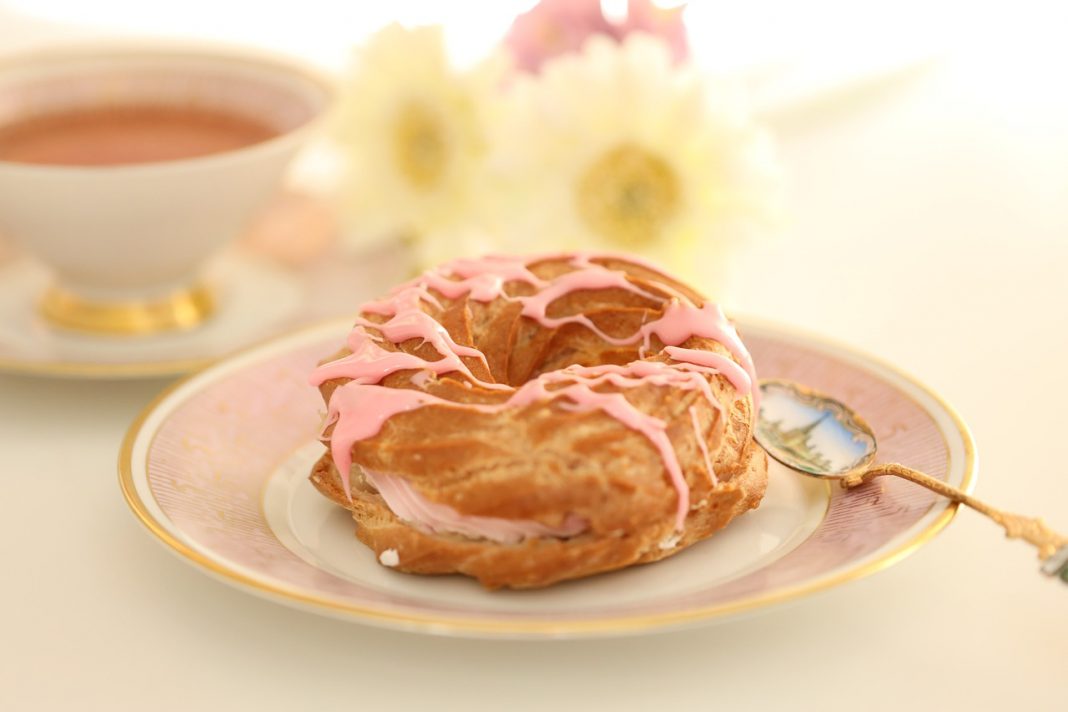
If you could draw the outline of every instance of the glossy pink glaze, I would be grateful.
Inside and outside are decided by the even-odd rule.
[[[577,268],[585,268],[597,264],[592,260],[616,260],[639,266],[660,276],[670,279],[669,275],[661,268],[653,263],[638,256],[607,251],[598,252],[584,251],[572,251],[572,252],[543,255],[526,263],[533,264],[549,260],[568,260]]]
[[[484,388],[496,390],[511,390],[507,385],[482,381],[473,375],[457,353],[446,351],[441,359],[430,361],[402,351],[388,351],[377,344],[372,336],[354,330],[354,334],[360,333],[360,339],[350,338],[349,345],[352,353],[338,360],[324,364],[313,372],[310,382],[317,386],[326,381],[336,378],[351,378],[355,382],[369,385],[378,383],[387,376],[395,372],[407,370],[424,370],[439,374],[456,371],[460,372]]]
[[[653,385],[700,391],[713,407],[721,408],[704,375],[723,375],[741,397],[752,395],[755,410],[758,395],[755,371],[749,354],[719,307],[708,302],[700,308],[664,282],[655,287],[671,297],[661,316],[628,337],[610,337],[583,314],[552,318],[546,314],[552,302],[572,292],[623,289],[660,303],[666,300],[633,284],[623,271],[608,269],[592,260],[613,258],[636,263],[659,275],[658,268],[624,257],[580,253],[532,260],[498,256],[451,262],[395,289],[388,298],[368,304],[360,311],[389,318],[381,324],[359,317],[347,342],[352,354],[318,367],[310,379],[315,386],[334,378],[352,379],[335,390],[330,402],[327,422],[335,425],[329,441],[333,458],[348,492],[352,444],[377,435],[389,417],[431,404],[492,414],[565,399],[558,407],[575,412],[601,411],[642,435],[656,448],[677,494],[676,529],[681,531],[689,506],[689,489],[666,430],[666,423],[635,408],[622,393],[594,390],[605,383],[621,388]],[[675,363],[641,360],[622,366],[571,367],[539,376],[517,389],[476,378],[462,358],[486,359],[476,348],[458,345],[439,322],[424,310],[424,304],[441,310],[441,303],[431,290],[451,300],[465,296],[484,303],[500,297],[523,304],[522,314],[549,329],[578,322],[616,346],[642,342],[642,352],[649,350],[653,335],[666,345],[665,352]],[[430,375],[457,372],[466,377],[465,385],[511,392],[510,398],[500,404],[458,404],[423,392]],[[415,338],[430,344],[442,357],[431,361],[403,352],[384,349],[380,344],[383,339],[395,344]],[[533,275],[528,265],[547,259],[568,259],[574,269],[548,281]],[[713,339],[724,345],[738,362],[712,352],[678,346],[694,336]],[[378,385],[388,374],[407,369],[421,372],[409,380],[419,390],[388,388]],[[509,296],[504,289],[508,282],[523,282],[538,290],[530,296]],[[695,410],[690,412],[707,465],[707,445],[699,438]]]
[[[704,372],[722,375],[732,384],[738,394],[751,393],[755,391],[750,373],[729,358],[713,352],[695,349],[690,349],[674,346],[665,346],[664,353],[677,362],[684,368],[695,368]],[[757,398],[754,392],[753,397]]]
[[[331,455],[342,481],[346,494],[350,496],[350,473],[352,465],[352,447],[355,443],[376,436],[386,421],[393,416],[431,404],[449,403],[448,402],[419,390],[387,388],[372,384],[363,384],[355,380],[335,390],[330,400],[327,423],[333,423],[333,430],[329,436]]]
[[[522,407],[538,402],[546,402],[561,397],[569,399],[574,405],[566,409],[576,412],[586,412],[601,410],[627,427],[642,434],[657,450],[677,492],[676,529],[682,529],[689,506],[689,489],[670,440],[666,433],[667,425],[664,421],[644,413],[630,403],[623,394],[616,392],[604,393],[593,390],[591,382],[585,381],[579,373],[559,371],[544,374],[522,386],[505,406]],[[571,384],[549,391],[547,385],[562,382]]]
[[[395,302],[386,310],[391,318],[379,324],[359,316],[347,342],[351,354],[317,368],[310,379],[315,386],[331,379],[345,377],[367,384],[376,384],[391,373],[412,369],[426,370],[438,374],[457,371],[482,387],[493,390],[512,390],[507,385],[484,381],[476,377],[462,360],[464,356],[479,359],[488,371],[488,363],[484,355],[476,348],[457,344],[445,328],[430,315],[420,308],[422,296],[417,287],[409,287],[397,293]],[[436,360],[426,360],[407,352],[385,350],[378,344],[382,337],[395,344],[416,338],[432,346],[442,357]],[[369,329],[378,330],[383,336],[377,337],[369,333]]]
[[[634,387],[640,385],[671,385],[686,389],[699,389],[698,382],[708,388],[707,382],[698,376],[677,371],[658,361],[659,379],[648,373],[644,376],[627,378],[625,373],[603,373],[593,367],[590,374],[577,367],[544,374],[522,385],[504,404],[459,404],[417,390],[388,388],[352,381],[336,389],[331,399],[327,421],[336,423],[330,437],[331,453],[347,493],[350,489],[351,447],[357,442],[377,435],[388,418],[429,404],[495,414],[511,409],[519,409],[538,404],[545,406],[557,398],[565,398],[571,402],[565,409],[575,412],[589,412],[599,410],[646,437],[658,452],[677,492],[676,527],[681,529],[689,506],[689,489],[670,440],[666,434],[667,423],[637,409],[620,393],[604,393],[593,390],[595,386],[608,382],[621,387]],[[550,390],[549,385],[562,386]],[[706,396],[715,401],[708,390]]]
[[[571,366],[558,372],[569,375],[574,374],[585,379],[591,387],[607,382],[620,387],[634,387],[644,385],[669,386],[686,390],[699,390],[713,408],[721,409],[721,405],[715,397],[707,380],[694,371],[689,371],[661,361],[643,361],[633,362],[624,366],[608,364],[588,367],[578,366]]]
[[[589,522],[576,515],[568,515],[561,526],[554,527],[532,520],[465,515],[444,504],[434,502],[421,495],[405,478],[385,473],[363,470],[364,476],[379,492],[392,512],[401,519],[414,525],[419,529],[433,533],[453,533],[475,538],[484,538],[501,543],[514,544],[529,538],[546,537],[566,538],[578,535],[587,529]]]
[[[755,368],[751,357],[734,328],[727,319],[718,305],[708,302],[699,308],[692,304],[674,299],[667,307],[660,318],[643,326],[640,330],[644,350],[648,350],[651,336],[655,334],[667,347],[676,347],[692,337],[710,338],[724,345],[745,370],[749,377],[743,381],[727,376],[739,393],[749,393],[753,398],[754,412],[758,412],[759,392]],[[685,349],[677,349],[673,351],[669,348],[668,352],[675,360],[715,368],[711,363],[689,360],[699,354],[716,355],[705,351]],[[729,361],[720,357],[714,361],[723,364]]]
[[[605,341],[614,345],[624,345],[635,343],[633,337],[621,338],[612,337],[604,333],[585,314],[580,314],[557,318],[548,317],[546,313],[550,304],[561,297],[576,291],[591,291],[613,288],[622,289],[659,302],[663,299],[642,289],[631,283],[623,272],[609,270],[599,265],[591,265],[559,276],[547,286],[532,296],[518,298],[523,304],[522,315],[535,320],[547,328],[556,328],[571,323],[579,323],[598,334]]]
[[[490,301],[501,293],[504,283],[510,281],[520,281],[540,289],[548,285],[546,281],[539,278],[530,271],[526,261],[509,256],[497,256],[492,255],[477,259],[457,259],[445,265],[442,271],[448,276],[456,276],[463,280],[475,278],[489,278],[497,284],[495,295],[481,298],[472,295],[475,300],[485,302]]]
[[[394,316],[399,310],[411,308],[419,308],[421,302],[425,301],[440,310],[444,308],[438,299],[431,295],[426,284],[414,281],[400,285],[392,290],[389,297],[381,300],[366,303],[360,308],[361,313],[368,313],[386,316]]]
[[[410,308],[398,312],[390,319],[383,323],[375,323],[362,318],[357,319],[356,324],[365,328],[371,328],[381,332],[384,337],[394,344],[398,344],[409,339],[418,338],[434,347],[442,356],[456,355],[477,358],[488,368],[488,363],[483,353],[476,348],[457,344],[445,328],[430,315],[418,308]]]

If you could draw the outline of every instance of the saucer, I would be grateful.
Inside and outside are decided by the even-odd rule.
[[[205,572],[248,593],[344,620],[431,634],[491,638],[567,638],[633,634],[721,620],[792,600],[868,575],[901,560],[947,526],[957,507],[955,503],[895,477],[847,490],[791,472],[778,463],[770,462],[768,492],[760,507],[731,523],[726,529],[668,559],[536,590],[490,592],[464,576],[415,576],[381,566],[372,551],[356,540],[351,514],[319,494],[306,477],[324,448],[317,438],[323,403],[306,379],[318,360],[341,345],[350,327],[348,321],[320,325],[253,348],[219,362],[169,389],[144,411],[128,432],[119,461],[121,488],[131,508],[148,530],[176,553]],[[797,379],[861,408],[878,437],[882,459],[905,463],[968,492],[974,484],[975,456],[971,436],[957,415],[933,393],[890,366],[837,345],[773,325],[741,320],[739,326],[762,377]]]
[[[312,323],[354,313],[355,307],[408,277],[411,267],[409,259],[399,245],[389,245],[367,254],[351,254],[337,247],[299,266],[286,264],[246,247],[234,247],[214,260],[206,271],[204,281],[215,293],[216,313],[193,329],[130,337],[90,334],[55,327],[40,314],[39,303],[51,280],[46,270],[29,257],[15,257],[0,265],[0,371],[77,378],[135,378],[171,376],[195,370],[228,353]]]

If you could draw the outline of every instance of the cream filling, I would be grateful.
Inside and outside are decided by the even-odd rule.
[[[531,520],[502,518],[461,514],[447,505],[431,501],[422,495],[402,477],[363,469],[365,480],[377,489],[389,508],[397,517],[419,529],[433,533],[445,533],[485,539],[504,544],[514,544],[530,538],[544,537],[565,538],[575,536],[586,530],[588,522],[581,517],[570,513],[561,526],[555,527]]]

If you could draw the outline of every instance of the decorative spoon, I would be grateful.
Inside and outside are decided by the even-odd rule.
[[[856,487],[877,477],[891,475],[913,482],[986,515],[1004,528],[1008,538],[1026,540],[1037,548],[1042,572],[1050,576],[1058,576],[1068,584],[1068,538],[1053,532],[1042,520],[1001,511],[938,479],[899,464],[873,464],[877,449],[876,438],[871,428],[857,413],[841,402],[807,387],[785,380],[769,379],[760,382],[762,398],[755,436],[758,442],[773,458],[788,467],[814,477],[839,480],[844,488]]]

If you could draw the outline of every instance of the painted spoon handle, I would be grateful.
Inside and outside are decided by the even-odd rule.
[[[1003,527],[1008,538],[1026,540],[1037,548],[1039,558],[1043,563],[1042,572],[1052,576],[1058,576],[1068,584],[1068,539],[1050,529],[1043,520],[1005,512],[989,505],[948,484],[923,473],[898,464],[881,464],[873,467],[862,473],[846,477],[842,482],[844,487],[853,487],[880,476],[896,476],[920,485],[952,500],[966,505],[990,518]]]

